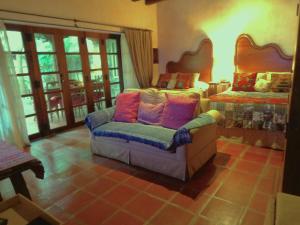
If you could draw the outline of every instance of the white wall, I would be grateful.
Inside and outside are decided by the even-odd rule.
[[[25,0],[0,0],[0,9],[19,11],[23,12],[40,14],[50,16],[62,17],[80,20],[85,20],[95,22],[140,28],[152,30],[153,47],[157,47],[157,5],[146,6],[143,1],[134,2],[130,0]],[[53,19],[45,19],[38,17],[18,15],[9,13],[0,12],[0,18],[15,19],[19,19],[42,22],[53,23],[57,23],[63,25],[73,25],[73,22],[69,22]],[[122,62],[125,69],[124,74],[125,85],[136,85],[134,75],[130,73],[130,69],[131,65],[125,65],[130,62],[130,60]],[[87,27],[115,31],[121,31],[117,28],[108,26],[99,26],[79,23],[79,25]],[[158,74],[158,65],[154,65],[154,74]]]
[[[296,9],[298,0],[212,0],[208,1],[204,0],[167,0],[158,4],[158,42],[160,57],[159,72],[165,71],[165,66],[168,61],[177,61],[183,52],[189,50],[196,50],[200,42],[203,38],[208,37],[213,41],[214,55],[213,80],[227,79],[231,81],[234,68],[233,62],[234,56],[234,51],[236,38],[242,33],[247,33],[251,35],[257,44],[261,45],[273,42],[279,44],[283,49],[286,54],[292,55],[294,50],[294,46],[296,39],[297,24]]]

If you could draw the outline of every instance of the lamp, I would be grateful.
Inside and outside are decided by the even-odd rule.
[[[202,91],[206,91],[209,87],[209,84],[205,82],[197,80],[198,81],[194,81],[194,88],[204,90]]]

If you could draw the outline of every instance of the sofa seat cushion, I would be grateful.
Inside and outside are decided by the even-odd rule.
[[[124,139],[129,142],[130,141],[134,141],[153,146],[163,150],[169,150],[173,143],[173,138],[176,130],[165,128],[160,126],[146,125],[138,123],[111,122],[110,122],[97,127],[92,132],[94,136],[114,137]]]

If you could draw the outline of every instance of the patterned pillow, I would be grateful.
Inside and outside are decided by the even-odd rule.
[[[171,73],[163,73],[165,74],[160,74],[160,76],[157,84],[157,88],[167,88],[168,84],[171,79],[172,75]]]
[[[274,92],[289,92],[291,86],[292,74],[290,73],[271,72],[270,72],[268,74],[269,78],[270,76],[271,84],[271,90]]]
[[[175,88],[178,89],[187,89],[192,87],[193,81],[193,73],[178,73],[177,77],[176,82]]]
[[[258,73],[234,73],[234,79],[232,89],[234,91],[242,91],[251,92],[255,91],[255,88],[254,88],[256,80],[257,74]]]

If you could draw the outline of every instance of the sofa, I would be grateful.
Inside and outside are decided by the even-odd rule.
[[[147,125],[140,123],[127,123],[114,121],[115,107],[111,107],[106,109],[89,114],[86,118],[86,123],[90,130],[91,138],[91,151],[95,154],[117,160],[132,165],[141,167],[185,181],[192,177],[195,172],[200,168],[211,158],[216,154],[216,121],[220,120],[220,114],[214,110],[198,114],[190,121],[178,129],[171,129],[155,125]],[[141,90],[141,101],[145,101],[160,102],[159,98],[164,95],[158,91],[148,90]]]

